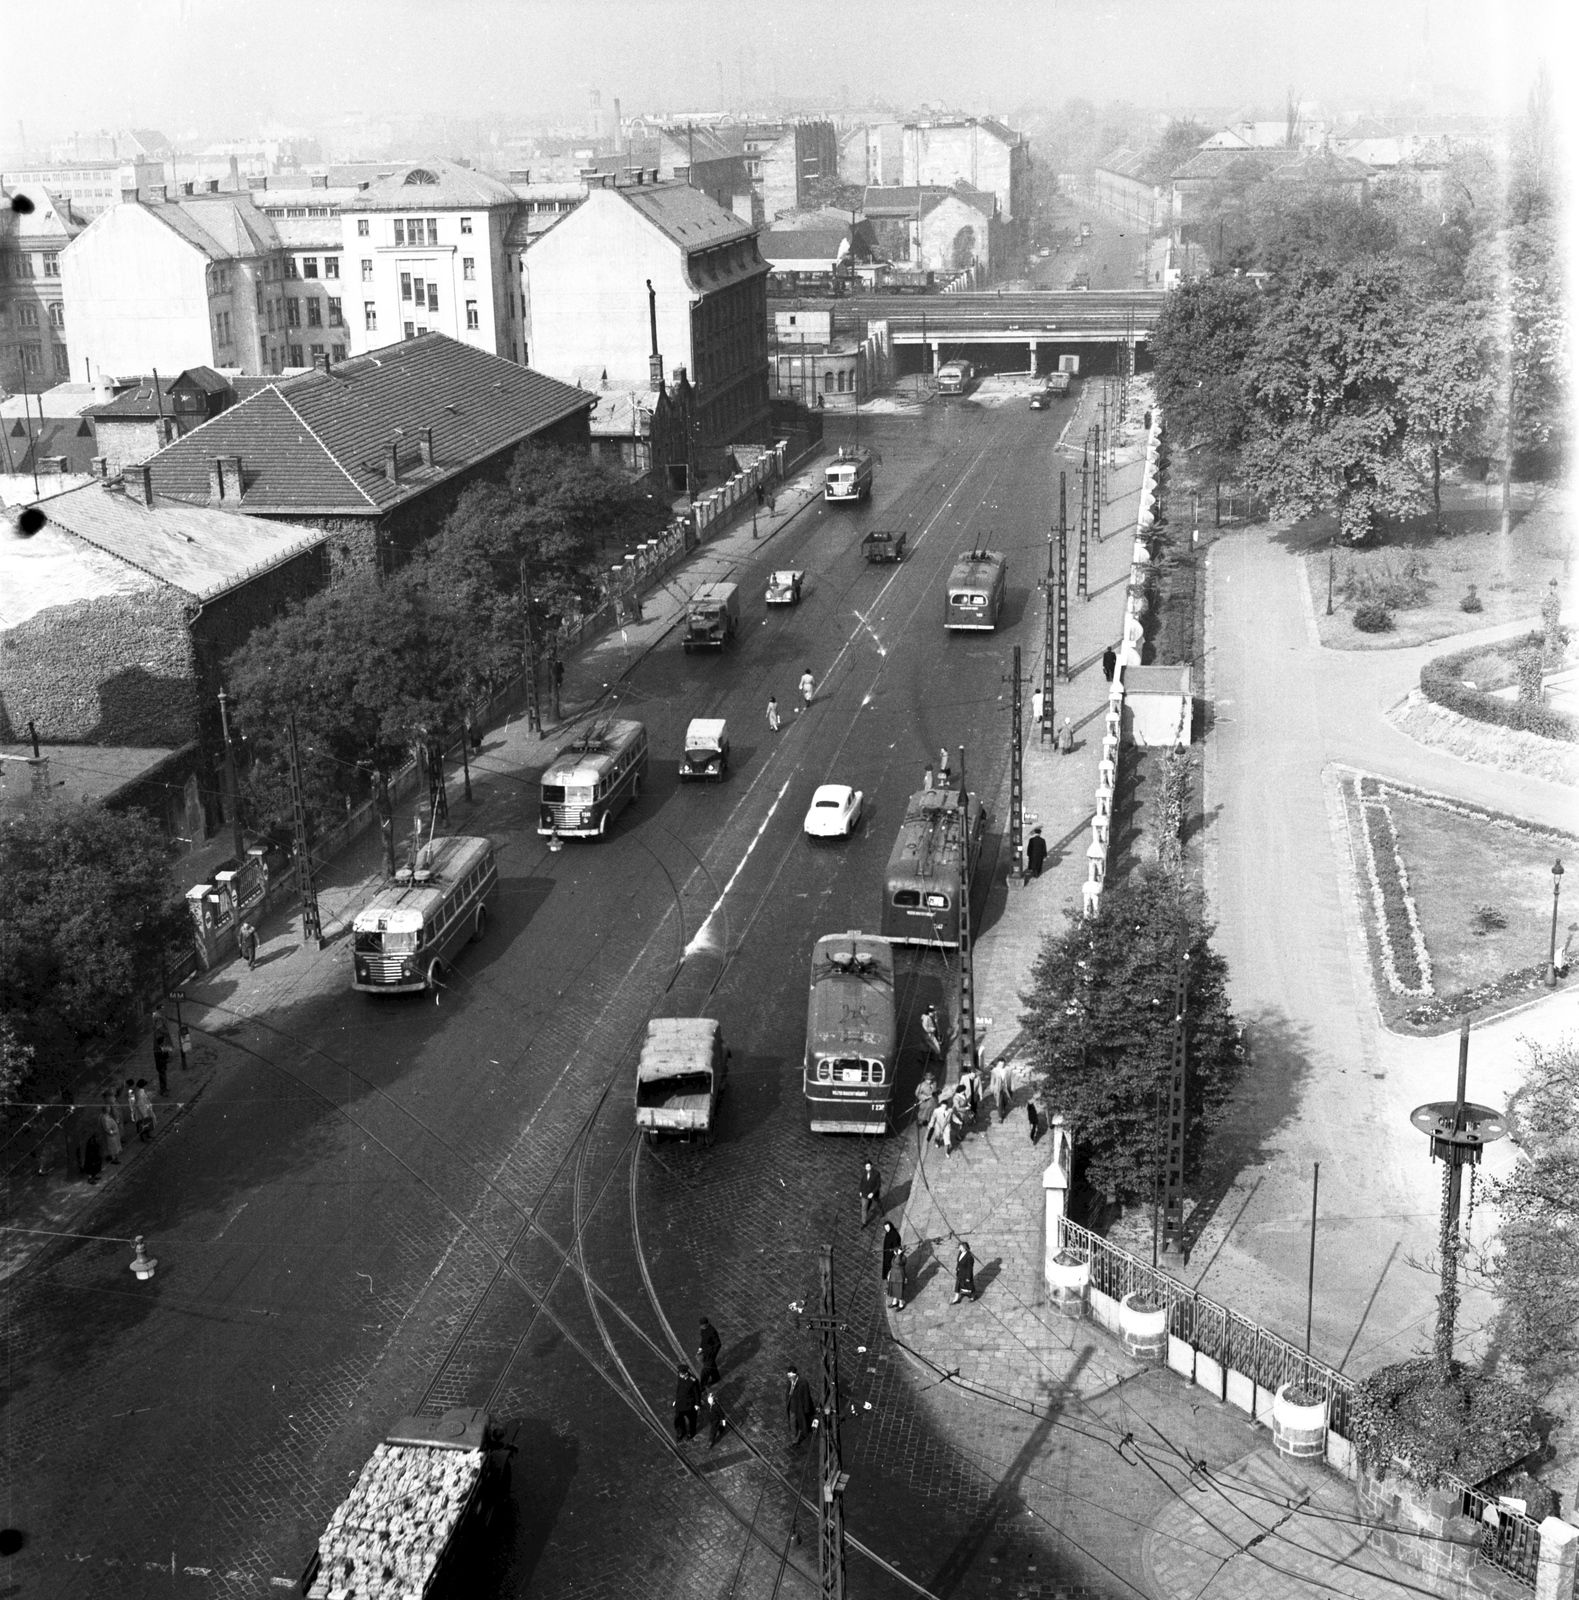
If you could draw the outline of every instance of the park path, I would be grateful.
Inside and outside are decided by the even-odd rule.
[[[1435,1253],[1440,1176],[1406,1118],[1414,1105],[1453,1094],[1457,1040],[1401,1038],[1382,1029],[1372,995],[1333,769],[1348,765],[1566,829],[1579,820],[1579,803],[1571,790],[1469,763],[1410,741],[1384,715],[1415,683],[1428,655],[1515,634],[1533,623],[1506,625],[1406,650],[1347,653],[1320,647],[1298,562],[1263,528],[1218,541],[1211,551],[1208,685],[1215,720],[1205,786],[1208,891],[1237,1011],[1247,1022],[1257,1070],[1221,1146],[1234,1181],[1222,1192],[1186,1272],[1205,1292],[1292,1337],[1303,1338],[1313,1162],[1322,1163],[1312,1353],[1358,1375],[1425,1346],[1433,1324],[1435,1279],[1423,1266]],[[1571,991],[1474,1032],[1469,1078],[1471,1097],[1500,1105],[1516,1084],[1520,1037],[1548,1039],[1579,1027],[1579,1002]],[[1460,1327],[1470,1347],[1485,1337],[1490,1301],[1467,1295]],[[1486,1171],[1506,1170],[1514,1153],[1506,1143],[1490,1149]],[[1483,1243],[1490,1214],[1482,1212],[1471,1238]]]

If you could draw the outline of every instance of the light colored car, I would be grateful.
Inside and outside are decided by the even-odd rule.
[[[825,784],[816,789],[804,821],[804,833],[810,837],[850,837],[861,819],[863,803],[862,791],[838,784]]]
[[[765,595],[766,603],[772,605],[796,605],[800,602],[805,573],[797,569],[774,570],[769,577]]]

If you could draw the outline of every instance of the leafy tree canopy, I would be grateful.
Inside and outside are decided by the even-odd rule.
[[[1243,379],[1243,367],[1254,347],[1265,299],[1248,279],[1216,276],[1185,283],[1168,296],[1152,335],[1157,394],[1174,437],[1197,452],[1191,463],[1208,478],[1231,476],[1250,423],[1250,401]]]
[[[1128,880],[1110,885],[1094,918],[1072,914],[1066,931],[1047,935],[1032,972],[1021,1021],[1029,1036],[1032,1070],[1045,1103],[1068,1120],[1087,1182],[1130,1200],[1151,1195],[1156,1171],[1158,1091],[1172,1060],[1176,976],[1182,954],[1188,953],[1187,1037],[1190,1062],[1186,1150],[1189,1169],[1197,1167],[1208,1130],[1222,1117],[1240,1065],[1238,1034],[1226,996],[1227,965],[1210,945],[1211,929],[1180,880],[1156,868],[1140,868]]]
[[[32,1060],[40,1071],[69,1067],[81,1040],[112,1028],[137,996],[155,992],[161,982],[165,956],[189,929],[185,908],[167,871],[163,841],[157,827],[141,812],[116,812],[94,803],[53,803],[8,814],[0,825],[0,879],[6,886],[0,901],[0,988],[6,1012],[4,1051],[7,1067],[21,1074]]]

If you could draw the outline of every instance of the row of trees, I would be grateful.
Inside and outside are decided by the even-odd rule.
[[[1505,170],[1480,151],[1461,154],[1448,166],[1442,203],[1428,206],[1402,186],[1360,205],[1327,189],[1266,184],[1220,201],[1233,224],[1227,256],[1270,272],[1264,291],[1226,272],[1186,285],[1170,297],[1153,336],[1158,397],[1201,479],[1249,481],[1280,518],[1336,511],[1345,539],[1363,541],[1385,521],[1440,507],[1443,466],[1470,461],[1502,462],[1504,481],[1563,436],[1566,405],[1562,287],[1547,107],[1537,94]]]
[[[276,831],[290,817],[286,728],[294,715],[310,824],[316,829],[335,820],[408,760],[414,748],[460,735],[466,710],[490,687],[520,672],[526,658],[528,609],[539,640],[563,618],[595,607],[607,548],[653,537],[666,523],[666,507],[624,476],[582,452],[526,445],[516,454],[503,481],[470,485],[429,548],[392,578],[355,577],[325,590],[254,636],[229,661],[227,678],[245,751],[243,810],[261,831]]]

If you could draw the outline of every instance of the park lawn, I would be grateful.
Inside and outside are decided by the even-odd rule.
[[[1432,969],[1434,990],[1444,996],[1490,982],[1519,969],[1545,962],[1549,953],[1552,863],[1562,851],[1562,841],[1478,816],[1461,816],[1393,791],[1387,797]],[[1474,932],[1474,912],[1483,905],[1501,912],[1508,926],[1479,935]],[[1571,915],[1559,924],[1559,947],[1566,933]]]
[[[1293,530],[1289,542],[1304,562],[1321,644],[1335,649],[1368,650],[1406,647],[1510,621],[1528,620],[1534,627],[1552,577],[1566,593],[1570,539],[1564,520],[1570,503],[1568,493],[1536,485],[1515,485],[1513,527],[1507,539],[1501,537],[1498,490],[1475,486],[1444,487],[1444,532],[1438,533],[1430,514],[1388,530],[1379,544],[1360,550],[1332,547],[1333,517],[1315,518]],[[1395,610],[1393,630],[1378,634],[1361,633],[1353,626],[1354,603],[1342,594],[1346,574],[1397,572],[1412,558],[1424,563],[1427,586],[1423,604]],[[1459,605],[1473,583],[1483,606],[1479,612],[1464,612]],[[1335,563],[1334,615],[1325,615],[1330,563]]]

